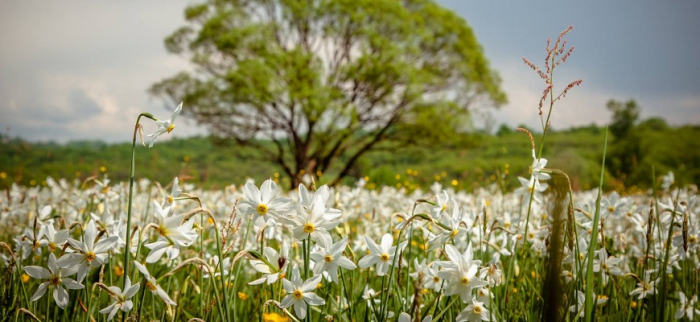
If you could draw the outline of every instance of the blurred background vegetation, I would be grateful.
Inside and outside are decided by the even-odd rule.
[[[343,183],[352,185],[361,178],[367,180],[367,188],[376,188],[383,185],[426,190],[435,182],[467,191],[495,183],[502,189],[511,190],[519,186],[516,176],[527,176],[531,160],[531,145],[526,135],[504,125],[494,134],[474,133],[457,136],[440,147],[408,147],[395,154],[391,151],[377,151],[369,153],[357,163]],[[637,122],[635,117],[624,131],[613,131],[620,122],[629,122],[630,119],[616,120],[614,115],[610,125],[607,172],[605,186],[607,190],[627,191],[650,188],[652,180],[652,165],[657,176],[673,171],[679,184],[698,184],[700,177],[700,125],[670,127],[663,119],[653,118]],[[231,184],[242,184],[249,176],[257,181],[269,178],[277,179],[285,188],[290,181],[273,161],[267,161],[255,148],[235,145],[212,138],[193,137],[159,142],[151,149],[137,146],[136,178],[144,177],[166,184],[178,175],[181,181],[194,183],[205,188],[219,188]],[[47,176],[83,180],[94,175],[107,175],[113,182],[129,180],[130,143],[109,144],[93,141],[76,141],[65,144],[28,142],[15,138],[2,137],[0,148],[0,189],[15,183],[32,186],[44,184]],[[543,156],[549,160],[548,167],[562,169],[570,175],[574,190],[584,190],[596,186],[604,138],[604,128],[595,125],[549,132]],[[316,182],[325,183],[334,177],[333,173],[315,173]],[[612,101],[609,105],[623,109],[634,101],[624,103]],[[539,142],[538,134],[534,130],[535,142]],[[272,144],[264,141],[259,144]]]

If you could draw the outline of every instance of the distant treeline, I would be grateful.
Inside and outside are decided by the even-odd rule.
[[[495,135],[476,133],[436,148],[408,148],[398,151],[382,151],[370,153],[358,163],[345,183],[352,184],[361,177],[367,180],[367,187],[374,188],[383,185],[426,189],[435,182],[460,189],[470,190],[495,183],[502,189],[511,190],[519,185],[517,176],[527,176],[531,161],[531,146],[527,135],[503,125]],[[195,183],[206,188],[215,188],[233,184],[242,184],[249,177],[259,181],[270,177],[284,183],[288,181],[274,163],[265,161],[263,156],[254,149],[207,137],[194,137],[158,142],[151,150],[138,145],[136,153],[136,178],[146,177],[166,184],[176,176],[182,181]],[[634,134],[627,139],[619,139],[609,133],[606,189],[625,190],[650,188],[652,181],[652,165],[659,176],[673,170],[677,182],[683,184],[697,184],[700,180],[700,126],[669,127],[662,119],[653,118],[634,125]],[[128,181],[131,146],[127,143],[109,144],[96,141],[78,141],[65,144],[47,143],[30,143],[22,140],[2,137],[0,148],[0,188],[6,188],[14,182],[25,185],[41,185],[47,177],[85,180],[89,176],[106,174],[112,181]],[[546,139],[543,157],[549,160],[548,167],[561,169],[570,175],[574,190],[588,189],[595,186],[599,175],[604,139],[604,128],[593,125],[566,130],[550,132]],[[314,175],[316,182],[323,183],[326,176],[321,172]],[[539,135],[534,132],[535,142],[539,144]]]

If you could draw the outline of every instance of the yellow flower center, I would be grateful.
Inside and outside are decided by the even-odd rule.
[[[173,196],[172,195],[168,195],[168,203],[172,204],[174,200]]]
[[[115,265],[114,270],[115,275],[119,276],[119,277],[123,276],[124,273],[124,269],[120,266],[116,266]]]
[[[433,281],[434,283],[438,283],[440,282],[440,278],[438,276],[434,276],[436,277],[433,277]]]
[[[446,203],[445,205],[442,205],[441,211],[446,211],[447,207]]]
[[[161,235],[163,236],[167,236],[168,235],[168,231],[166,230],[164,226],[160,226],[156,228],[157,232]]]
[[[457,229],[453,230],[453,231],[451,235],[451,238],[455,238],[459,232],[459,231],[460,230]]]
[[[331,255],[327,255],[324,257],[324,261],[327,263],[329,263],[333,261],[333,257]]]
[[[55,276],[51,276],[49,280],[50,284],[55,285],[59,285],[61,281],[60,277],[53,275]]]
[[[389,255],[386,253],[384,253],[380,255],[380,259],[385,262],[389,260]]]
[[[268,211],[268,208],[266,204],[259,204],[256,209],[257,213],[262,216],[266,215]]]
[[[91,262],[96,259],[96,254],[93,252],[87,252],[85,255],[86,260],[90,262]]]
[[[249,298],[249,295],[246,294],[242,292],[238,292],[237,294],[238,296],[241,300],[245,300]]]
[[[176,125],[172,124],[168,127],[167,132],[168,134],[172,132],[175,127],[175,126]]]
[[[303,297],[303,293],[299,288],[292,293],[293,297],[297,300],[301,300]]]
[[[615,211],[615,207],[611,206],[608,208],[608,211],[612,213],[613,212]]]
[[[30,276],[26,274],[22,274],[21,279],[23,280],[21,281],[25,283],[29,282],[30,278]]]
[[[463,276],[460,281],[461,283],[465,285],[469,283],[469,281],[470,281],[468,277],[464,276]]]
[[[473,311],[476,314],[481,314],[482,309],[481,306],[475,305]]]
[[[155,292],[156,290],[156,286],[152,284],[153,283],[147,281],[146,284],[146,286],[150,291]]]
[[[315,226],[311,223],[306,223],[304,226],[304,232],[308,234],[309,234],[315,231]]]

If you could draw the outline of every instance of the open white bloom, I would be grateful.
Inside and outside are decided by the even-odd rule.
[[[310,236],[313,240],[318,241],[326,236],[330,239],[329,231],[337,226],[340,222],[335,213],[326,213],[325,203],[320,195],[316,194],[311,202],[311,206],[309,209],[305,209],[300,202],[297,205],[297,213],[295,217],[291,219],[293,228],[294,237],[298,240],[305,240]]]
[[[415,264],[414,266],[416,271],[408,275],[417,280],[421,275],[423,280],[421,282],[424,289],[431,289],[437,292],[442,288],[442,279],[438,275],[438,270],[437,265],[433,265],[430,267],[426,264],[424,259],[420,264],[415,258],[414,260]]]
[[[53,224],[48,224],[44,226],[43,225],[40,235],[43,235],[45,238],[50,251],[53,252],[58,249],[60,249],[64,246],[67,241],[69,234],[68,230],[64,229],[56,231]]]
[[[430,208],[430,215],[434,218],[439,219],[443,213],[447,211],[448,205],[450,199],[447,191],[443,190],[441,192],[436,194],[436,204]]]
[[[477,321],[475,322],[482,321],[490,321],[489,314],[489,310],[484,307],[484,303],[480,302],[475,299],[472,299],[470,304],[463,310],[460,313],[456,318],[456,321],[470,321],[468,322]]]
[[[690,321],[693,321],[694,314],[700,314],[700,310],[695,308],[695,304],[697,300],[696,296],[692,296],[689,300],[683,292],[679,292],[679,296],[680,306],[676,312],[674,316],[675,319],[681,319],[686,315]]]
[[[398,320],[398,322],[412,322],[412,318],[411,317],[408,313],[403,312],[399,315]],[[429,315],[422,319],[421,322],[432,322],[432,315]]]
[[[532,149],[532,154],[533,162],[530,167],[530,171],[533,177],[537,180],[546,180],[551,178],[549,174],[542,171],[546,165],[548,160],[544,158],[537,159],[535,149]]]
[[[63,309],[69,304],[69,297],[67,292],[62,286],[68,289],[80,289],[84,288],[84,285],[80,284],[74,280],[66,277],[74,274],[77,272],[77,268],[72,268],[62,269],[58,267],[56,258],[54,254],[49,253],[48,269],[38,266],[28,266],[24,268],[25,272],[30,276],[37,279],[46,279],[47,281],[40,284],[37,290],[33,295],[31,299],[33,301],[40,299],[47,291],[48,287],[53,287],[53,296],[56,304]]]
[[[260,190],[251,182],[246,183],[243,189],[247,200],[241,201],[244,211],[249,214],[253,212],[256,216],[255,223],[256,227],[261,227],[266,223],[270,221],[274,224],[279,216],[287,212],[290,204],[290,199],[282,197],[275,197],[277,192],[275,181],[269,179],[262,183]]]
[[[541,193],[545,191],[548,187],[548,184],[539,182],[533,175],[529,180],[522,177],[518,177],[519,182],[521,183],[521,187],[517,188],[514,192],[515,194],[524,195],[523,203],[525,207],[529,203],[530,195],[534,194],[532,198],[536,202],[542,202]]]
[[[164,204],[168,207],[174,205],[175,201],[174,199],[178,197],[182,192],[182,191],[179,186],[179,181],[178,177],[175,177],[173,183],[172,188],[170,194],[168,194],[166,200]]]
[[[330,235],[319,240],[320,250],[311,253],[310,257],[315,263],[313,270],[314,274],[320,274],[326,271],[330,276],[332,281],[338,284],[338,273],[337,275],[338,266],[349,270],[355,269],[356,265],[346,257],[342,256],[342,254],[346,247],[347,243],[347,237],[345,237],[333,245]]]
[[[260,260],[251,260],[250,263],[253,268],[258,272],[263,273],[262,277],[249,283],[249,285],[255,285],[260,284],[266,281],[268,285],[275,283],[279,278],[281,273],[285,272],[288,264],[289,248],[286,242],[283,242],[279,253],[271,247],[265,247],[264,251],[264,255],[267,262]]]
[[[459,294],[464,303],[472,301],[472,289],[487,285],[488,283],[476,275],[481,262],[478,260],[473,260],[473,251],[470,243],[463,254],[458,251],[457,248],[450,244],[446,245],[445,249],[450,261],[441,261],[437,263],[444,268],[437,274],[445,280],[446,288],[445,295],[454,295]]]
[[[193,228],[194,220],[191,219],[181,224],[182,220],[184,219],[184,215],[168,216],[172,209],[172,205],[164,208],[162,208],[158,202],[154,201],[153,203],[156,215],[158,228],[156,229],[161,236],[161,238],[155,242],[143,245],[151,250],[145,261],[151,264],[159,260],[165,252],[170,260],[175,259],[179,254],[180,248],[189,246],[197,239],[197,233]]]
[[[142,264],[134,260],[134,263],[138,270],[143,274],[146,281],[146,286],[152,293],[157,295],[167,304],[175,306],[176,304],[168,295],[157,283],[156,278],[151,275],[145,265]]]
[[[365,237],[370,254],[363,257],[358,263],[360,268],[366,268],[376,264],[376,271],[378,276],[384,276],[392,265],[394,260],[394,255],[396,252],[396,246],[392,246],[393,242],[393,236],[389,234],[382,235],[382,238],[379,246],[372,239],[365,235]],[[401,251],[406,246],[406,242],[399,245]]]
[[[310,192],[303,184],[300,184],[298,188],[299,202],[304,208],[308,210],[312,208],[314,198],[320,198],[322,199],[324,206],[327,202],[330,197],[330,193],[329,189],[327,185],[323,185],[314,192]],[[324,216],[325,217],[330,220],[334,219],[341,216],[342,212],[340,210],[332,208],[326,208]]]
[[[229,276],[229,270],[231,259],[230,257],[226,257],[219,266],[219,257],[215,254],[210,260],[209,258],[209,263],[210,267],[214,270],[214,277],[222,276],[222,269],[224,278],[225,277]],[[203,278],[209,278],[210,274],[208,270],[203,270]]]
[[[576,312],[579,317],[585,317],[585,293],[577,290],[577,302],[573,305],[569,307],[569,312]],[[598,297],[593,292],[593,298],[595,298],[595,305],[600,305],[606,302],[609,299],[605,296]]]
[[[466,235],[467,229],[459,224],[465,220],[466,215],[465,208],[459,207],[456,201],[452,200],[451,214],[446,212],[441,216],[439,220],[444,226],[449,228],[449,230],[443,230],[438,234],[430,238],[428,242],[431,250],[441,247],[448,241]]]
[[[182,109],[183,102],[181,102],[173,112],[173,113],[168,120],[157,120],[155,121],[158,127],[155,132],[147,135],[148,139],[147,140],[149,149],[151,148],[156,141],[159,136],[165,133],[169,133],[175,128],[174,122],[176,118]]]
[[[84,230],[83,239],[83,243],[68,237],[68,242],[74,249],[78,251],[77,253],[66,254],[59,259],[57,263],[59,267],[66,268],[78,267],[77,281],[81,283],[91,267],[98,267],[108,262],[108,252],[116,243],[119,237],[113,236],[103,238],[95,244],[95,239],[98,233],[94,221],[91,219]]]
[[[129,311],[133,308],[133,303],[130,299],[136,294],[139,288],[139,283],[132,285],[129,277],[126,276],[124,291],[116,286],[111,286],[107,288],[114,293],[113,297],[113,301],[110,305],[99,311],[102,314],[108,314],[108,320],[112,320],[113,318],[120,309],[125,313]]]
[[[633,290],[629,295],[634,295],[639,294],[638,299],[642,299],[648,295],[654,295],[656,292],[655,288],[655,284],[658,283],[658,279],[654,281],[650,281],[652,273],[650,271],[646,271],[644,275],[643,282],[637,284],[638,287]]]
[[[292,270],[292,277],[291,281],[286,279],[287,278],[282,279],[283,287],[288,294],[281,300],[281,307],[286,308],[293,305],[296,316],[300,319],[306,318],[307,304],[311,306],[319,306],[325,304],[325,300],[316,295],[313,291],[321,280],[322,276],[320,275],[316,275],[310,278],[305,282],[301,279],[298,267],[295,265]]]
[[[21,258],[24,259],[28,258],[33,252],[36,256],[41,254],[41,247],[48,245],[48,241],[42,237],[43,230],[41,228],[36,231],[29,228],[25,228],[23,233],[16,242],[17,248],[16,252],[21,253]]]
[[[603,286],[607,285],[609,277],[608,275],[622,276],[625,274],[619,266],[622,262],[623,258],[617,258],[613,256],[608,257],[608,254],[605,248],[601,248],[601,249],[597,251],[597,258],[594,258],[593,265],[593,272],[602,272],[602,282]]]

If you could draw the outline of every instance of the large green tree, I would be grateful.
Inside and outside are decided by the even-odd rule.
[[[239,143],[256,145],[278,164],[291,179],[293,188],[299,183],[302,173],[335,173],[334,183],[350,173],[359,158],[370,150],[393,149],[408,145],[433,144],[446,140],[469,124],[469,109],[497,106],[506,101],[497,73],[491,68],[472,30],[463,19],[429,0],[227,0],[212,0],[187,8],[184,15],[189,23],[176,31],[165,40],[168,51],[188,57],[195,67],[153,85],[150,92],[167,100],[186,102],[183,111],[219,137],[236,139]]]
[[[606,106],[608,110],[612,112],[612,121],[609,127],[614,139],[611,146],[610,157],[610,167],[614,174],[624,182],[632,182],[639,179],[639,174],[643,174],[649,169],[636,169],[643,156],[641,152],[640,136],[636,128],[636,123],[639,118],[640,110],[635,100],[629,100],[625,102],[610,100]],[[636,180],[625,180],[630,177]]]

